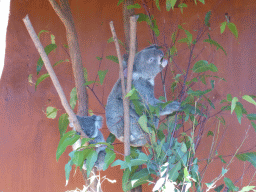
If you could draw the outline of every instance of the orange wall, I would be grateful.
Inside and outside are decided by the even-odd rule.
[[[10,191],[14,192],[25,191],[64,191],[82,187],[84,181],[79,170],[74,177],[74,172],[71,173],[69,185],[65,188],[65,176],[64,167],[68,160],[68,151],[63,155],[57,163],[55,155],[59,139],[58,124],[57,120],[47,119],[44,113],[47,106],[53,106],[59,109],[57,119],[64,111],[55,90],[49,78],[39,85],[36,92],[33,85],[28,84],[28,75],[33,73],[33,80],[36,81],[36,64],[39,56],[28,34],[22,21],[23,17],[28,14],[37,34],[40,30],[47,30],[56,37],[57,50],[49,55],[52,63],[69,58],[62,45],[66,44],[65,29],[47,0],[36,1],[32,0],[11,1],[11,12],[7,35],[7,43],[5,65],[0,85],[0,107],[1,111],[0,120],[1,124],[0,145],[0,191]],[[226,0],[218,1],[212,0],[204,5],[191,6],[181,14],[179,10],[166,12],[163,5],[161,14],[156,8],[152,11],[157,19],[161,34],[158,40],[160,45],[164,43],[164,35],[166,38],[165,42],[170,42],[170,35],[177,28],[177,24],[186,23],[183,27],[189,30],[200,27],[207,11],[212,10],[211,24],[212,32],[212,38],[220,42],[229,55],[225,56],[220,50],[214,55],[210,54],[214,49],[207,45],[203,53],[197,59],[207,59],[215,64],[219,69],[218,75],[225,78],[227,82],[216,82],[216,89],[211,95],[216,103],[226,97],[227,92],[241,99],[242,95],[256,94],[255,81],[256,74],[255,65],[256,58],[255,54],[256,8],[254,1]],[[82,53],[84,67],[88,70],[89,80],[94,80],[99,66],[101,70],[109,69],[105,81],[105,85],[95,87],[95,93],[105,105],[110,90],[118,77],[118,65],[106,59],[106,55],[116,55],[113,43],[106,43],[111,36],[109,22],[113,19],[118,38],[124,41],[122,18],[122,6],[116,6],[117,0],[106,1],[95,0],[93,1],[74,1],[70,3],[78,34],[80,46]],[[225,116],[228,123],[226,135],[223,140],[222,147],[218,154],[233,154],[241,142],[249,124],[247,120],[242,120],[242,126],[238,125],[236,118],[226,113]],[[64,63],[54,68],[68,98],[71,89],[75,86],[70,63]],[[116,184],[103,183],[103,192],[122,191],[121,184],[122,171],[115,167],[101,173],[101,176],[107,175],[108,178],[117,180]],[[239,35],[238,41],[227,30],[220,36],[219,24],[225,20],[225,12],[231,16],[231,21],[238,27]],[[138,42],[140,50],[148,45],[147,40],[151,41],[149,30],[145,23],[139,23],[138,28]],[[209,182],[221,172],[222,163],[216,159],[209,168],[205,182]],[[235,181],[243,170],[243,165],[236,160],[231,166],[227,176]],[[104,110],[91,92],[89,92],[89,106],[95,113],[104,115]],[[198,151],[199,159],[207,158],[210,143],[208,138]],[[255,147],[255,133],[251,128],[248,140],[240,151]],[[185,69],[186,67],[188,53],[184,50],[176,61],[181,68]],[[49,34],[45,33],[40,37],[44,46],[50,43]],[[167,80],[167,90],[170,98],[170,85],[173,79],[168,75]],[[247,184],[253,173],[249,171],[242,184]],[[157,86],[155,90],[157,96],[163,95],[161,86]],[[120,144],[116,144],[116,150],[122,152],[124,147]],[[199,44],[194,53],[199,53],[204,45]],[[104,123],[103,132],[106,138],[109,133]],[[217,123],[211,121],[206,125],[214,128]],[[96,59],[97,56],[105,58],[101,62]],[[144,191],[151,191],[147,187],[143,186]],[[46,73],[44,67],[39,75]],[[252,112],[256,109],[252,107],[247,111]],[[157,76],[157,84],[161,85]],[[204,161],[200,168],[204,166]]]

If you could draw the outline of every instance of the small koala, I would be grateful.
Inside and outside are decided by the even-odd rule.
[[[100,130],[98,130],[102,128],[102,124],[103,118],[100,116],[93,115],[91,116],[77,116],[77,118],[82,129],[85,134],[90,138],[94,138],[94,140],[92,140],[88,143],[93,144],[100,142],[106,142]],[[103,170],[104,160],[106,154],[105,150],[106,146],[101,146],[96,148],[96,152],[98,153],[98,158],[95,164],[95,166],[97,169],[98,170]],[[81,147],[81,141],[80,139],[72,146],[73,148],[73,150],[75,150],[80,147]],[[86,169],[85,163],[83,166],[83,169]],[[70,127],[73,127],[73,125],[71,122]]]
[[[164,55],[157,45],[151,45],[141,51],[135,55],[133,70],[132,84],[136,89],[139,93],[141,100],[145,104],[155,106],[163,102],[155,98],[154,93],[154,79],[159,72],[167,65],[168,61],[162,58]],[[124,123],[123,104],[121,82],[120,78],[119,78],[112,89],[107,101],[106,110],[106,120],[107,126],[112,134],[114,134],[120,141],[124,142]],[[134,105],[130,101],[130,138],[131,146],[144,146],[147,142],[147,137],[142,129],[138,123],[139,115],[135,111]],[[174,101],[166,106],[164,109],[160,107],[160,116],[167,115],[179,110],[180,106],[180,102]],[[154,119],[154,125],[158,127],[159,120],[156,116]],[[123,64],[124,68],[126,65],[126,59],[124,59]]]

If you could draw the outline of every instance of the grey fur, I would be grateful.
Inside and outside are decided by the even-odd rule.
[[[157,74],[167,65],[168,61],[163,59],[164,53],[155,45],[151,45],[153,46],[148,47],[136,54],[134,62],[133,71],[133,78],[132,83],[136,89],[137,89],[144,104],[149,104],[155,106],[158,104],[163,102],[155,98],[154,93],[154,79]],[[121,81],[122,80],[118,79],[113,88],[108,98],[106,108],[106,122],[110,132],[114,134],[120,141],[124,140],[123,104],[122,96]],[[138,123],[139,115],[135,111],[134,106],[130,103],[130,140],[132,146],[141,146],[145,145],[147,141],[147,137],[144,132],[141,128]],[[179,110],[180,106],[179,102],[174,101],[168,105],[164,109],[160,109],[160,115],[170,114],[174,112]],[[157,128],[159,120],[156,116],[154,119],[154,123]],[[122,65],[126,66],[125,59]]]
[[[94,140],[92,140],[88,143],[93,144],[100,142],[106,142],[103,136],[103,135],[99,129],[103,128],[102,127],[102,123],[103,119],[101,116],[92,115],[94,116],[77,116],[77,118],[82,129],[86,135],[90,138],[94,138]],[[103,170],[104,160],[106,154],[105,150],[106,146],[100,146],[96,148],[96,152],[98,153],[98,158],[95,164],[95,166],[97,169],[98,170]],[[80,140],[73,145],[73,149],[75,150],[82,145]],[[83,169],[86,169],[86,167],[84,163]],[[72,123],[71,125],[70,123],[70,127],[73,127]]]

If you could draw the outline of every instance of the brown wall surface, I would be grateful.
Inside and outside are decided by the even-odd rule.
[[[82,187],[83,179],[79,170],[71,172],[69,184],[65,188],[65,174],[64,167],[68,160],[68,152],[65,152],[57,163],[56,158],[56,151],[59,140],[58,121],[46,118],[44,112],[49,105],[58,108],[58,117],[65,112],[49,77],[37,87],[37,91],[28,81],[29,74],[33,74],[33,81],[37,80],[36,65],[39,55],[34,46],[22,21],[27,13],[36,31],[46,30],[50,33],[43,33],[40,38],[44,46],[50,44],[50,34],[55,35],[57,47],[56,51],[49,54],[50,59],[53,64],[61,59],[70,59],[63,45],[67,44],[66,40],[65,29],[47,0],[36,1],[32,0],[12,0],[7,36],[7,44],[4,70],[0,84],[0,105],[1,111],[0,120],[1,124],[0,145],[0,192],[49,191],[64,191]],[[211,24],[211,37],[221,44],[228,54],[227,57],[220,49],[216,52],[214,47],[201,43],[195,48],[195,56],[203,50],[202,54],[198,56],[197,60],[204,59],[214,63],[219,69],[218,76],[226,78],[227,82],[216,80],[216,89],[210,94],[212,99],[216,103],[225,98],[228,92],[242,100],[242,95],[256,95],[256,89],[255,85],[256,77],[255,54],[256,46],[255,42],[256,38],[256,5],[254,0],[243,1],[239,0],[212,0],[203,5],[199,2],[197,6],[191,5],[185,9],[182,15],[178,9],[167,13],[163,1],[160,12],[155,8],[151,10],[157,20],[161,33],[158,39],[158,44],[169,43],[171,35],[177,28],[177,24],[186,23],[182,26],[190,31],[202,27],[205,14],[212,9]],[[108,70],[104,86],[95,86],[95,93],[102,103],[106,104],[107,97],[118,76],[118,65],[106,59],[107,55],[116,55],[114,44],[106,42],[111,36],[109,22],[113,20],[119,39],[124,40],[122,17],[122,6],[117,6],[117,0],[106,1],[102,0],[92,1],[69,1],[78,33],[80,48],[82,52],[83,65],[87,68],[89,80],[94,80],[98,70]],[[227,131],[222,143],[221,148],[217,153],[229,155],[233,154],[244,138],[245,131],[251,123],[242,118],[242,125],[238,124],[235,116],[225,113]],[[68,100],[70,92],[74,85],[71,63],[66,62],[55,67],[56,73],[63,87]],[[118,180],[116,184],[103,183],[103,192],[109,192],[122,191],[121,183],[122,171],[117,166],[101,173],[101,177],[105,175],[109,178]],[[140,50],[149,45],[148,40],[152,42],[148,26],[144,23],[139,23],[137,32],[139,49]],[[219,27],[221,23],[225,21],[225,12],[229,15],[238,28],[239,34],[238,41],[227,29],[221,36]],[[222,163],[217,158],[209,167],[204,178],[204,182],[209,182],[221,173]],[[244,165],[235,159],[226,176],[235,181],[240,177],[243,171]],[[104,110],[93,94],[89,91],[89,106],[95,113],[104,115]],[[251,127],[247,141],[239,151],[249,150],[255,152],[255,132]],[[197,153],[199,159],[205,159],[210,149],[211,139],[205,138]],[[181,69],[186,69],[188,54],[186,48],[175,61]],[[158,75],[155,90],[157,96],[163,95],[162,86]],[[243,185],[247,185],[253,175],[252,166],[244,178]],[[167,86],[168,98],[171,99],[170,85],[173,77],[167,76]],[[210,129],[216,127],[216,121],[211,121],[206,124]],[[243,102],[251,114],[256,108]],[[104,122],[103,132],[106,139],[109,132]],[[122,153],[123,149],[122,144],[116,144],[115,149]],[[200,167],[201,171],[205,165],[205,161],[201,162]],[[147,191],[151,189],[145,185],[142,190]],[[103,57],[102,61],[97,61],[96,56]],[[46,73],[44,66],[39,75]],[[136,13],[144,12],[143,8]],[[193,39],[197,33],[193,31]],[[232,156],[224,158],[228,161]],[[208,37],[206,33],[203,39]],[[122,159],[121,154],[117,157]],[[177,68],[173,69],[178,73]],[[152,6],[152,2],[147,5]]]

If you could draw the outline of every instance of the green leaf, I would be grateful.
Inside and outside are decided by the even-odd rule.
[[[159,0],[154,0],[156,4],[156,6],[160,11],[160,7]]]
[[[229,30],[233,33],[236,38],[238,38],[238,32],[235,24],[230,22],[228,23],[227,23]]]
[[[251,96],[247,95],[244,95],[242,98],[248,102],[254,104],[256,107],[256,103]]]
[[[88,153],[89,149],[84,150],[80,151],[75,151],[74,155],[71,159],[74,165],[75,164],[77,166],[78,166],[82,167],[84,163],[85,158]]]
[[[100,80],[100,84],[103,85],[103,82],[106,75],[108,71],[109,70],[103,70],[105,71],[100,70],[99,69],[98,74]]]
[[[224,126],[225,124],[225,120],[221,115],[220,119],[218,116],[217,118]]]
[[[125,1],[123,0],[119,0],[117,6],[121,4],[121,3]]]
[[[256,114],[248,114],[247,117],[249,120],[256,120]]]
[[[156,20],[154,19],[152,19],[152,24],[151,28],[154,32],[157,37],[160,35],[160,32],[156,23]]]
[[[223,22],[224,23],[221,23],[220,29],[221,31],[221,35],[223,33],[226,27],[227,23],[228,22]]]
[[[101,59],[102,61],[102,57],[98,57],[97,55],[96,59],[100,61]],[[113,40],[113,37],[112,38]]]
[[[211,131],[210,130],[207,134],[207,137],[211,135],[212,136],[214,136],[214,133]]]
[[[172,46],[170,50],[170,55],[176,55],[174,54],[178,52],[177,51],[176,46]]]
[[[124,169],[128,168],[128,166],[126,162],[119,159],[117,160],[113,163],[112,163],[111,167],[117,166],[120,165],[121,166],[120,169]]]
[[[130,9],[135,9],[133,8],[137,9],[140,9],[142,7],[137,3],[133,4],[135,5],[128,5],[127,7],[128,11]]]
[[[137,21],[140,22],[144,21],[147,22],[148,25],[151,26],[151,19],[146,15],[142,13],[137,14],[139,17]]]
[[[239,192],[248,192],[255,188],[255,186],[246,186],[242,188]]]
[[[72,161],[70,160],[65,166],[65,172],[66,182],[66,186],[68,183],[70,174],[72,167]]]
[[[188,41],[191,43],[192,43],[192,35],[189,31],[185,30],[184,30],[187,36]]]
[[[33,79],[32,76],[34,75],[30,74],[29,74],[28,78],[28,82],[31,84],[33,84],[33,80],[31,79]]]
[[[38,38],[40,41],[40,35],[45,32],[48,33],[50,31],[45,30],[41,30],[38,34]]]
[[[209,22],[211,15],[211,11],[210,11],[206,13],[205,20],[205,25],[209,27],[210,27],[210,23]]]
[[[92,140],[94,139],[91,138],[82,138],[81,141],[81,146],[82,146],[86,143],[87,143]]]
[[[130,97],[137,91],[135,90],[137,89],[133,88],[125,95],[125,98]],[[138,97],[138,99],[139,99],[139,98]]]
[[[232,114],[236,106],[236,104],[238,100],[237,96],[236,98],[235,96],[232,100],[231,105],[231,114]]]
[[[115,140],[116,138],[114,134],[110,133],[106,141],[108,143],[112,144]]]
[[[176,39],[177,31],[174,32],[174,34],[173,32],[171,36],[172,42],[174,44]]]
[[[105,57],[110,60],[119,64],[118,58],[116,56],[110,55]]]
[[[61,138],[57,149],[56,156],[56,157],[57,162],[59,158],[63,153],[69,145],[73,145],[80,137],[81,136],[77,135],[75,131],[70,131],[66,133],[65,133],[62,138]]]
[[[49,55],[50,52],[57,48],[57,45],[55,44],[50,44],[48,45],[44,48],[44,49],[47,55]],[[43,62],[42,58],[40,57],[37,63],[37,76],[41,70],[44,63]]]
[[[201,96],[211,91],[212,91],[212,89],[208,89],[204,91],[199,90],[195,91],[194,91],[191,89],[187,91],[187,94],[194,96]]]
[[[114,41],[113,37],[111,37],[107,40],[107,44],[108,43],[114,42]],[[119,45],[120,43],[123,47],[124,45],[124,43],[120,40],[118,38]],[[95,57],[99,60],[103,59],[99,57],[101,59],[99,59],[97,57]]]
[[[256,169],[256,152],[248,152],[250,153],[245,153],[236,155],[236,156],[239,160],[246,161],[250,162]]]
[[[77,98],[77,94],[76,87],[75,87],[71,90],[70,97],[70,105],[72,109],[74,109],[76,105]]]
[[[47,73],[42,75],[37,79],[35,86],[35,91],[36,89],[40,82],[41,82],[47,78],[48,77],[49,77],[51,76]]]
[[[147,168],[143,168],[145,169],[139,170],[139,171],[134,173],[131,178],[131,185],[134,189],[135,188],[145,183],[148,183],[149,178],[150,174]]]
[[[224,184],[223,184],[219,186],[214,189],[214,191],[219,192],[221,192],[222,188],[223,190]]]
[[[192,69],[194,72],[195,73],[199,73],[204,72],[209,70],[213,72],[217,72],[218,71],[217,67],[213,64],[212,63],[208,64],[208,61],[204,60],[201,60],[197,61],[194,65]]]
[[[55,39],[55,37],[52,33],[51,36],[51,42],[52,44],[56,44]]]
[[[251,123],[253,127],[255,130],[256,133],[256,124],[255,123],[251,121]]]
[[[90,174],[90,173],[92,169],[93,168],[95,163],[97,160],[98,154],[95,150],[91,149],[90,150],[90,151],[87,156],[86,162],[87,174],[88,179]]]
[[[166,0],[166,10],[169,11],[170,11],[171,7],[173,9],[177,1],[178,0]]]
[[[205,4],[205,0],[198,0],[202,3]]]
[[[225,176],[224,181],[226,185],[229,189],[230,190],[234,191],[238,191],[240,189],[238,187],[234,186],[233,182],[228,178],[226,178]]]
[[[59,118],[58,127],[59,127],[60,137],[61,137],[63,136],[67,129],[67,127],[69,124],[68,114],[66,113],[62,114]]]
[[[217,156],[220,158],[222,162],[226,164],[226,162],[223,158],[222,155]]]
[[[85,82],[87,82],[88,78],[88,73],[86,68],[84,67],[83,66],[83,70]]]
[[[227,54],[223,47],[218,43],[214,40],[210,39],[206,39],[204,40],[203,41],[203,42],[207,42],[211,44],[212,45],[213,45],[218,49],[216,50],[221,49],[225,54],[226,56]]]
[[[204,97],[208,102],[213,109],[215,109],[215,107],[211,100],[205,96]]]
[[[55,119],[56,118],[58,109],[57,109],[53,107],[49,107],[51,106],[47,107],[46,112],[47,119],[48,118]]]
[[[175,180],[177,179],[179,175],[179,171],[180,171],[182,167],[181,168],[181,163],[179,160],[174,167],[173,166],[169,172],[169,179],[173,181],[177,181]]]
[[[238,120],[241,125],[242,112],[242,108],[238,105],[236,105],[235,110],[237,117]]]
[[[148,128],[147,125],[147,116],[146,115],[142,115],[139,119],[138,122],[141,127],[146,133],[150,133]]]
[[[56,62],[53,66],[54,67],[61,63],[65,62],[69,62],[69,59],[65,59],[67,60],[60,60]]]
[[[182,38],[184,39],[179,39],[178,42],[181,43],[188,43],[189,42],[188,38]]]
[[[115,160],[116,156],[115,152],[107,148],[104,150],[106,151],[106,155],[104,160],[103,171],[105,171],[114,160]]]
[[[85,81],[87,82],[83,85],[86,86],[90,85],[97,82],[95,81]]]
[[[229,171],[227,169],[222,168],[222,176],[223,176]]]
[[[232,101],[232,97],[231,94],[227,94],[227,101],[231,102]]]
[[[182,15],[183,13],[183,8],[187,8],[187,4],[183,3],[179,4],[178,7],[180,8]]]

